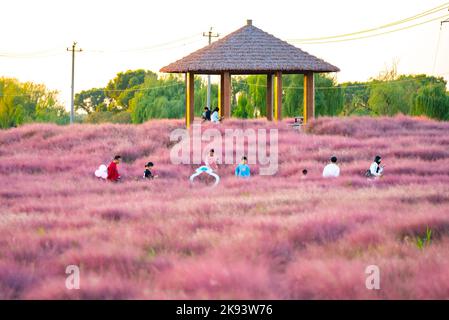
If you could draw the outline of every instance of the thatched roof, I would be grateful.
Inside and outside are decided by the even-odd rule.
[[[286,73],[301,73],[309,71],[318,72],[335,72],[340,71],[340,69],[290,44],[275,37],[252,25],[251,20],[248,20],[248,24],[241,28],[221,39],[163,68],[159,71],[169,73],[180,73],[191,72],[203,74],[217,74],[226,71],[237,74],[268,73],[279,71]]]

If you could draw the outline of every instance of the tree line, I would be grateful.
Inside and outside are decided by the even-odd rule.
[[[449,120],[449,93],[446,88],[446,81],[442,78],[424,75],[397,75],[395,67],[366,82],[349,82],[337,84],[336,79],[325,74],[315,74],[316,99],[316,115],[321,116],[348,116],[352,115],[391,116],[401,113],[406,115],[423,116],[441,120]],[[185,90],[184,77],[180,75],[158,76],[154,71],[136,70],[120,73],[103,88],[97,88],[81,92],[76,95],[75,103],[77,110],[82,110],[86,115],[83,121],[95,123],[106,121],[132,123],[142,123],[150,119],[167,118],[183,118],[185,113]],[[266,85],[267,77],[263,75],[251,75],[249,76],[233,76],[232,81],[231,110],[233,117],[244,118],[266,117]],[[283,75],[283,117],[301,116],[303,112],[303,91],[304,79],[303,75]],[[195,115],[200,116],[206,103],[207,95],[207,83],[200,77],[195,77]],[[211,107],[218,106],[218,84],[211,84]]]
[[[366,82],[347,82],[338,84],[335,78],[325,74],[315,74],[316,97],[316,115],[321,116],[348,116],[352,115],[391,116],[401,113],[406,115],[423,116],[441,120],[449,120],[449,94],[446,81],[442,78],[425,75],[398,75],[393,68]],[[150,119],[173,118],[183,118],[185,113],[185,90],[184,77],[180,75],[169,75],[161,76],[151,71],[139,69],[119,73],[104,87],[85,90],[76,94],[75,99],[76,121],[86,123],[142,123]],[[14,79],[0,78],[0,128],[7,128],[30,122],[53,122],[65,125],[69,120],[68,114],[64,108],[57,100],[57,92],[49,90],[41,84],[21,83]],[[266,85],[267,77],[263,75],[251,75],[249,76],[233,76],[232,81],[231,108],[232,116],[240,118],[266,117]],[[283,117],[301,116],[303,112],[303,75],[283,75]],[[194,78],[195,94],[195,115],[200,116],[206,103],[207,95],[207,83],[199,76]],[[211,84],[211,107],[218,106],[218,84]]]
[[[69,123],[69,116],[64,107],[57,99],[57,91],[48,90],[44,85],[30,82],[22,83],[15,79],[0,77],[0,128],[6,128],[15,127],[24,123],[35,122],[51,122],[61,124]]]

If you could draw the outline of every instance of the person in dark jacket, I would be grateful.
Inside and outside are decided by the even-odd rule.
[[[208,107],[204,107],[204,111],[202,115],[202,119],[205,121],[211,121],[211,112],[209,108]]]
[[[145,167],[144,175],[143,178],[146,179],[153,179],[159,177],[153,173],[155,172],[150,171],[153,170],[154,165],[153,162],[148,162]]]

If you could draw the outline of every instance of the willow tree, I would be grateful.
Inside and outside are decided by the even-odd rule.
[[[446,91],[446,86],[444,82],[437,82],[435,83],[430,83],[420,88],[415,98],[414,103],[412,110],[412,115],[425,115],[434,119],[447,120],[449,119],[449,96]]]
[[[267,77],[264,75],[252,75],[248,76],[246,80],[248,85],[248,95],[249,103],[253,108],[256,115],[266,117],[266,89]]]

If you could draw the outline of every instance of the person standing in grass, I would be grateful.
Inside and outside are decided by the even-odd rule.
[[[108,172],[107,179],[110,181],[118,182],[121,177],[119,174],[118,169],[118,164],[119,164],[121,160],[121,156],[117,154],[109,165],[107,169],[107,174]]]
[[[247,164],[247,157],[245,156],[243,156],[240,164],[236,167],[235,172],[235,176],[243,178],[249,178],[250,176],[250,169],[248,165]]]
[[[322,176],[325,178],[334,178],[339,177],[340,173],[340,169],[338,165],[337,164],[337,157],[333,156],[332,156],[330,160],[330,163],[326,165],[323,171]]]
[[[213,170],[213,171],[217,171],[218,170],[218,166],[217,163],[218,159],[216,157],[214,153],[214,149],[211,149],[206,157],[204,161],[206,166]]]

